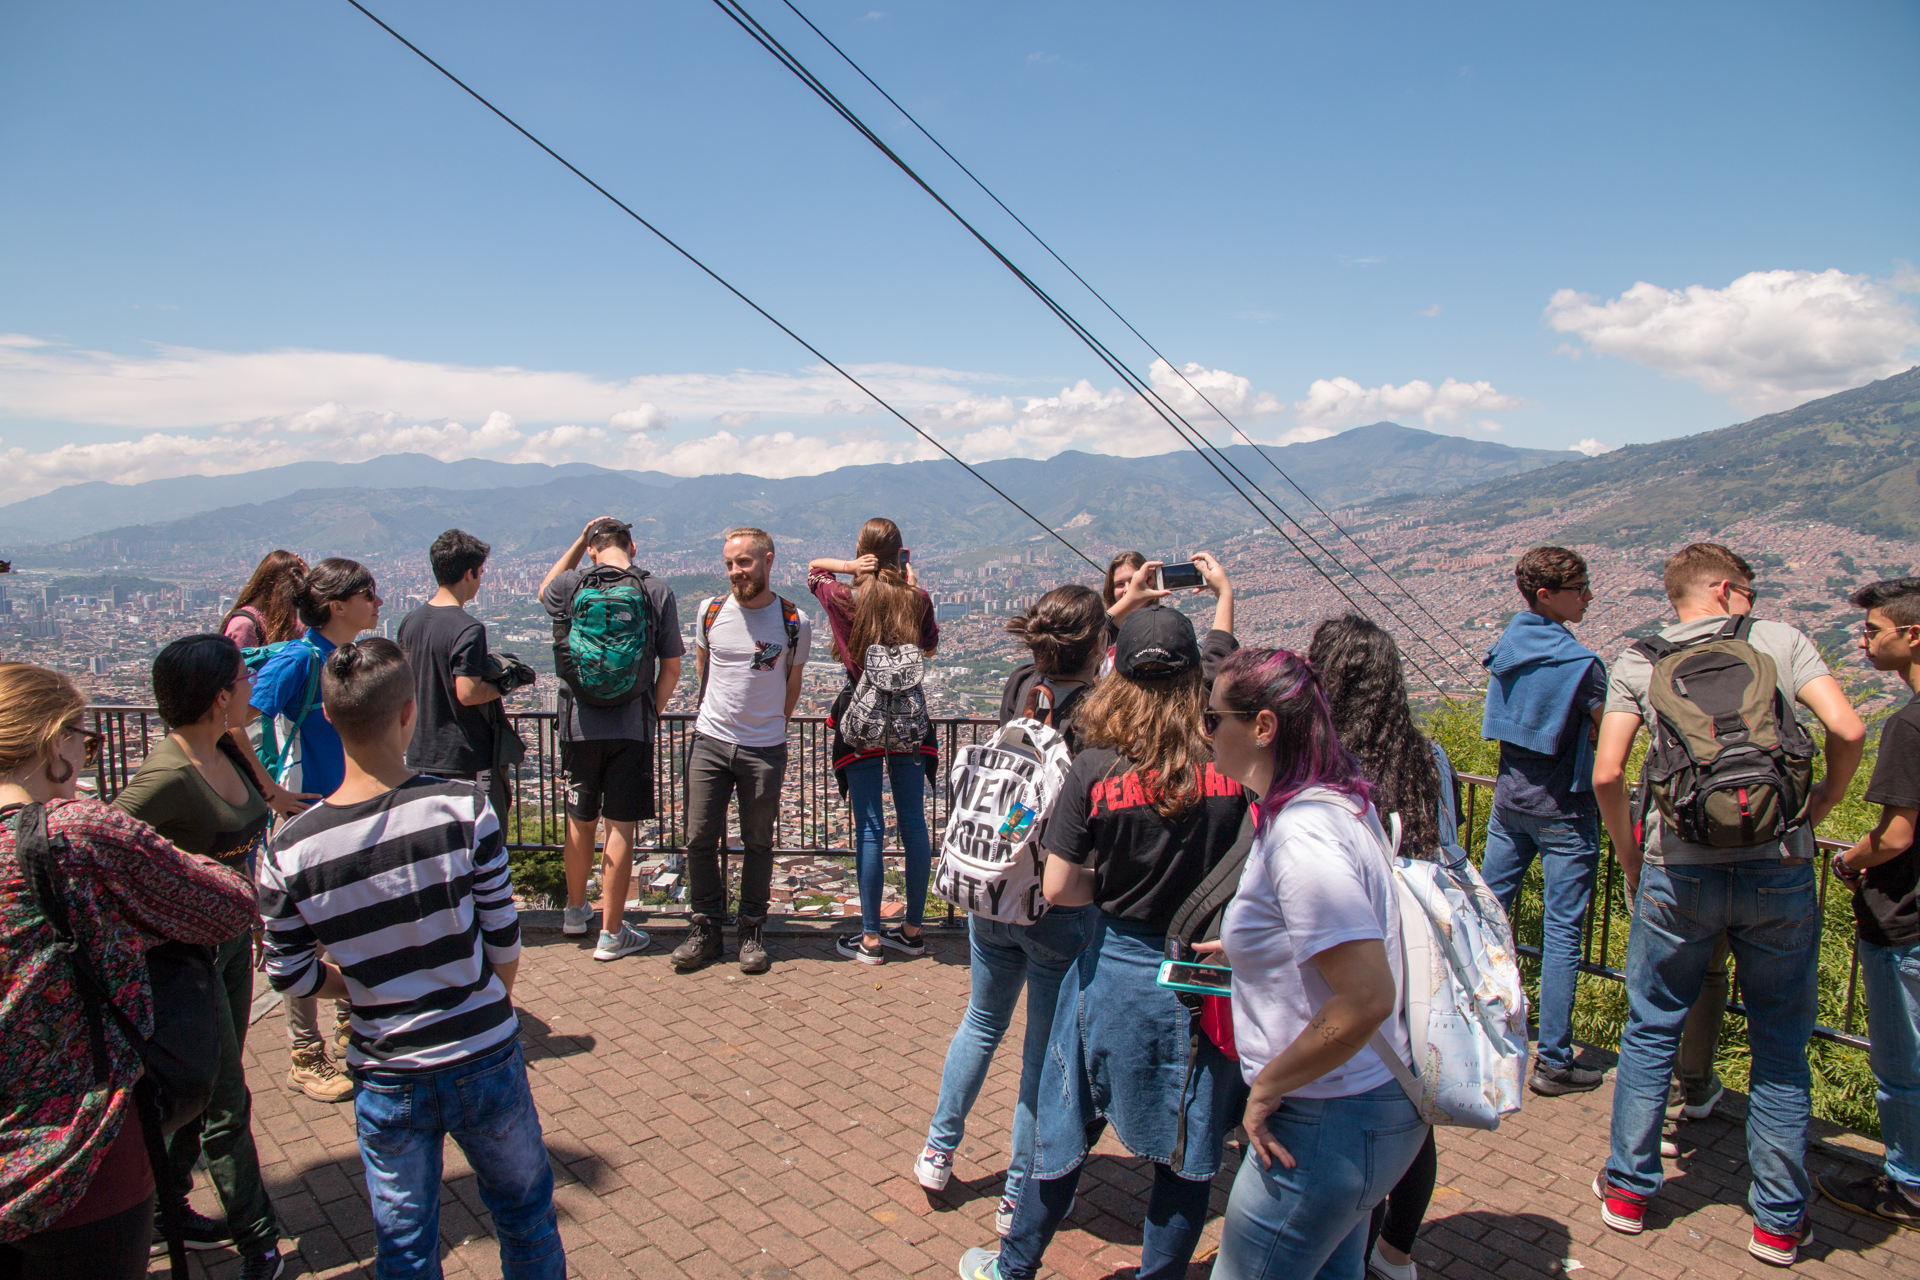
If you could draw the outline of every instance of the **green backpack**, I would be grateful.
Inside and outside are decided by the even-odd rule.
[[[1664,826],[1687,842],[1719,848],[1743,848],[1778,839],[1806,821],[1810,803],[1815,745],[1778,689],[1776,662],[1748,641],[1752,618],[1741,615],[1706,637],[1681,643],[1654,637],[1633,646],[1654,666],[1648,695],[1653,708],[1652,743],[1644,765],[1641,793],[1642,825],[1647,806],[1657,807]]]
[[[626,705],[647,691],[648,683],[639,677],[656,625],[645,588],[646,571],[599,564],[582,574],[569,603],[568,618],[554,621],[554,651],[556,672],[580,702],[592,706],[610,707]]]

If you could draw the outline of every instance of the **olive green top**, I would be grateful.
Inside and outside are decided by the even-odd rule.
[[[263,844],[273,816],[246,769],[236,761],[235,766],[246,786],[247,802],[236,807],[215,792],[176,740],[169,736],[158,740],[136,774],[112,801],[116,807],[151,826],[182,851],[212,857],[231,868],[250,875],[255,854]]]

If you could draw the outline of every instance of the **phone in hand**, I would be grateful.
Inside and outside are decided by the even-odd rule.
[[[910,563],[911,551],[903,547],[898,554],[898,562],[903,570]]]
[[[1156,589],[1165,590],[1179,590],[1203,586],[1205,582],[1204,576],[1195,564],[1191,562],[1163,565],[1156,573]]]
[[[1160,967],[1156,985],[1168,989],[1204,995],[1230,996],[1232,967],[1167,959]]]

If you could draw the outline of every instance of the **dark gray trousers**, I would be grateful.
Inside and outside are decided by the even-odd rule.
[[[773,861],[773,839],[788,751],[786,744],[764,748],[740,746],[696,733],[693,737],[687,764],[688,823],[687,870],[692,910],[718,922],[725,916],[726,886],[720,871],[720,849],[726,837],[727,804],[737,792],[742,845],[744,851],[739,908],[742,919],[762,919],[768,912]]]

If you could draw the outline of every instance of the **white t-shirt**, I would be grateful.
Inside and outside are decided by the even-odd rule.
[[[745,747],[772,747],[786,743],[785,699],[789,671],[805,665],[810,651],[811,627],[807,614],[799,612],[796,652],[789,656],[787,634],[779,600],[757,609],[745,610],[731,594],[724,600],[709,632],[702,634],[711,597],[695,612],[695,649],[708,651],[707,685],[694,728],[699,734]]]
[[[1237,892],[1225,914],[1221,939],[1232,968],[1232,1005],[1235,1039],[1244,1078],[1250,1085],[1261,1070],[1295,1041],[1333,992],[1311,958],[1336,945],[1359,939],[1383,939],[1398,992],[1405,988],[1397,904],[1386,847],[1371,834],[1359,801],[1327,792],[1289,803],[1252,845]],[[1337,1098],[1361,1094],[1392,1080],[1392,1073],[1370,1047],[1364,1047],[1339,1068],[1292,1093],[1302,1098]],[[1380,1029],[1404,1062],[1410,1053],[1404,1012],[1397,1012]]]

